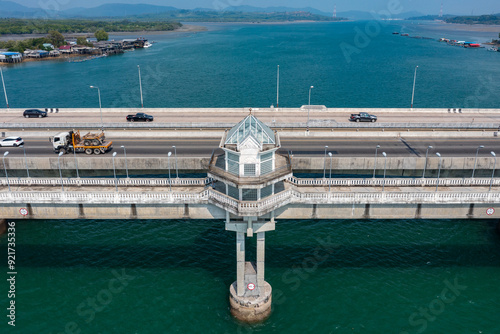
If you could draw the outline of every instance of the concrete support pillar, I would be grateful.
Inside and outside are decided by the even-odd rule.
[[[264,287],[265,278],[265,232],[258,232],[257,235],[257,288]]]
[[[268,318],[271,312],[272,296],[272,288],[270,284],[264,280],[265,268],[265,231],[275,231],[274,214],[269,222],[259,222],[257,217],[244,217],[243,222],[239,221],[231,221],[228,213],[226,216],[226,230],[236,232],[236,236],[237,280],[230,285],[229,292],[229,297],[231,314],[240,321],[249,323],[260,322]],[[245,262],[245,240],[246,236],[250,237],[256,233],[257,239],[257,262]]]
[[[243,296],[245,292],[245,287],[244,283],[245,275],[245,233],[238,232],[236,238],[237,238],[236,243],[236,247],[237,269],[237,296]]]

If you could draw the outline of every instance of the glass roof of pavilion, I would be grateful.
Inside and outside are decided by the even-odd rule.
[[[226,139],[225,144],[238,144],[240,143],[249,136],[251,136],[255,139],[261,144],[275,144],[275,137],[273,131],[266,125],[259,120],[253,115],[249,115],[241,121],[230,130],[227,135]]]

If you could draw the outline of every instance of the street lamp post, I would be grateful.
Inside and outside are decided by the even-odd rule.
[[[376,169],[377,161],[377,152],[379,147],[380,149],[380,145],[378,145],[376,146],[375,155],[374,167],[373,172],[373,178],[375,178]]]
[[[309,91],[308,107],[308,111],[307,126],[307,131],[309,131],[309,124],[310,108],[311,95],[311,91],[314,87],[314,86],[310,86]]]
[[[115,165],[115,157],[117,154],[117,152],[114,152],[112,155],[113,170],[114,174],[115,184],[115,188],[116,192],[118,192],[117,183],[117,179]]]
[[[60,157],[65,153],[61,152],[58,155],[58,164],[60,175],[61,182],[62,192],[64,192],[64,190],[62,174],[60,162]]]
[[[325,180],[326,176],[326,160],[327,150],[328,146],[326,144],[325,146],[324,161],[324,173],[323,177]]]
[[[94,86],[90,86],[90,88],[95,89],[99,90],[98,91],[99,103],[100,112],[101,124],[101,130],[104,131],[103,124],[102,111],[101,98],[100,91],[99,87]]]
[[[387,154],[384,152],[382,152],[382,156],[383,155],[385,159],[384,166],[383,183],[383,187],[382,191],[384,192],[385,188],[386,170],[387,160]]]
[[[3,88],[5,96],[6,103],[7,107],[8,110],[9,108],[9,104],[4,81],[3,72],[1,66],[0,69],[0,73],[2,81]]]
[[[23,149],[24,157],[27,174],[28,179],[30,177],[29,175],[29,171],[28,167],[27,160],[26,152],[24,144],[21,146]]]
[[[140,69],[140,65],[137,65],[138,69],[139,78],[140,90],[141,104],[141,108],[144,108],[143,103],[143,99],[142,86],[141,73]]]
[[[441,165],[441,154],[438,152],[436,152],[436,156],[440,157],[439,158],[438,167],[438,172],[436,185],[436,189],[435,191],[437,192],[439,184],[440,173]]]
[[[277,102],[276,107],[279,108],[279,83],[280,85],[279,76],[279,65],[277,65]]]
[[[479,145],[476,151],[474,165],[472,175],[471,177],[473,180],[475,172],[476,168],[478,155],[478,151],[482,148],[484,148],[484,145],[480,145],[480,147]]]
[[[78,164],[76,154],[76,149],[73,147],[74,158],[76,171],[77,175],[77,178],[81,178],[79,176]]]
[[[178,166],[177,159],[176,150],[176,146],[172,146],[173,149],[174,147],[174,156],[175,162],[176,174],[176,178],[178,178]]]
[[[8,175],[5,162],[5,158],[9,153],[9,151],[5,151],[2,158],[3,162],[4,168],[6,179],[8,185],[8,189],[10,193],[11,191],[10,184],[9,182]]]
[[[126,177],[129,178],[128,167],[127,162],[126,149],[124,145],[122,145],[121,148],[123,148],[124,152],[125,161],[126,173]]]
[[[428,146],[426,150],[425,162],[423,172],[422,178],[426,177],[425,176],[426,169],[428,158],[428,153],[429,149],[431,149],[434,147],[432,146]]]
[[[330,171],[329,180],[330,178],[329,183],[329,193],[331,189],[331,180],[332,182],[331,178],[332,164],[332,152],[329,152],[328,154],[330,157]]]
[[[173,153],[169,151],[168,154],[168,161],[169,177],[169,186],[171,192],[171,179],[170,164],[170,157],[172,154]]]
[[[492,187],[494,174],[495,173],[496,163],[496,156],[495,152],[492,151],[490,152],[491,154],[494,158],[494,165],[492,173],[492,177],[491,177],[489,190],[490,192]]]
[[[411,109],[413,109],[414,94],[415,90],[416,77],[418,66],[416,66],[415,69],[413,85],[412,96],[411,105]]]

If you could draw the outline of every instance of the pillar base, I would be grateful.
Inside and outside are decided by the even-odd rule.
[[[231,314],[239,321],[247,323],[256,323],[264,321],[270,316],[272,300],[272,288],[270,284],[264,281],[264,286],[260,288],[260,296],[251,296],[247,297],[243,296],[237,296],[237,281],[230,285],[230,294],[229,298],[230,302]]]

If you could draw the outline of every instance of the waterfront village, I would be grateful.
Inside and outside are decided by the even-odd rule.
[[[67,44],[55,48],[52,44],[48,43],[43,44],[44,50],[32,50],[28,49],[23,52],[14,52],[0,49],[0,62],[7,63],[19,63],[29,59],[35,60],[65,56],[90,56],[79,60],[74,60],[77,62],[95,58],[104,57],[110,55],[123,53],[127,51],[132,51],[138,48],[146,48],[152,45],[147,39],[141,37],[136,39],[125,39],[117,41],[113,40],[107,41],[98,41],[88,38],[87,41],[90,45],[81,45],[77,44],[77,37],[66,38]]]
[[[494,38],[491,42],[483,43],[477,43],[464,41],[460,41],[452,39],[444,38],[444,37],[437,40],[440,42],[444,42],[449,45],[461,47],[474,49],[479,48],[486,48],[482,44],[490,46],[486,50],[491,51],[500,52],[500,40],[495,40]],[[392,35],[398,35],[411,38],[420,39],[435,40],[431,37],[412,36],[408,33],[393,32]],[[499,36],[500,39],[500,33]]]

